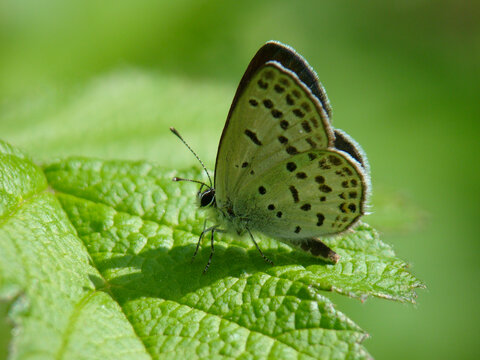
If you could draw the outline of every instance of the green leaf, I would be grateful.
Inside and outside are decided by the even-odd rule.
[[[173,183],[171,177],[177,175],[200,179],[202,174],[194,169],[179,173],[145,162],[108,161],[74,158],[47,164],[41,172],[28,158],[3,144],[1,156],[2,175],[0,186],[3,206],[0,221],[0,294],[14,287],[19,295],[11,315],[19,331],[13,340],[14,355],[19,358],[32,354],[45,357],[82,358],[285,358],[320,359],[370,358],[362,343],[367,333],[336,309],[323,290],[332,290],[361,299],[371,295],[403,301],[414,301],[416,287],[423,285],[408,272],[404,262],[395,257],[391,247],[382,243],[373,229],[364,223],[349,235],[327,241],[343,257],[338,265],[327,265],[272,239],[259,236],[261,249],[276,263],[273,267],[265,263],[249,240],[225,234],[217,238],[212,265],[205,276],[202,272],[210,253],[210,246],[202,246],[194,263],[190,263],[206,214],[195,207],[196,185]]]
[[[126,359],[137,359],[148,358],[145,347],[134,331],[117,302],[105,292],[96,290],[92,280],[102,276],[90,263],[89,255],[55,196],[47,187],[47,182],[41,170],[22,154],[4,143],[0,143],[0,296],[5,297],[16,291],[18,299],[10,311],[17,328],[10,347],[12,358],[109,358],[115,352],[115,358]]]
[[[8,345],[11,339],[12,325],[8,320],[7,314],[9,308],[14,300],[12,299],[7,299],[0,297],[0,359],[6,359],[8,352]],[[2,294],[4,298],[6,294]]]

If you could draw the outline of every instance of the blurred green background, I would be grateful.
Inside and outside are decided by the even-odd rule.
[[[419,290],[418,305],[402,304],[373,298],[363,302],[329,294],[341,309],[372,335],[365,345],[377,359],[470,359],[479,357],[478,333],[480,285],[478,215],[480,175],[478,149],[480,130],[479,84],[480,36],[480,5],[471,1],[433,1],[421,0],[353,2],[343,1],[209,1],[191,0],[169,1],[31,1],[1,0],[0,5],[0,138],[29,152],[38,162],[74,154],[106,158],[153,160],[169,167],[184,168],[195,164],[194,159],[167,130],[173,125],[187,138],[209,167],[213,168],[217,145],[234,92],[251,57],[266,40],[277,39],[294,47],[316,69],[333,105],[333,125],[347,131],[363,146],[371,162],[373,187],[372,214],[364,220],[380,229],[384,241],[394,244],[398,255],[411,263],[413,272],[429,286],[426,291]],[[4,303],[0,308],[0,351],[4,357],[8,335]]]

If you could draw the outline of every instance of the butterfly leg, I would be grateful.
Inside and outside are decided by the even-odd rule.
[[[247,230],[251,238],[257,249],[263,258],[266,262],[272,264],[270,265],[274,265],[272,261],[264,255],[254,238],[250,230],[247,227]]]
[[[211,228],[211,250],[209,258],[207,264],[204,269],[203,273],[204,275],[207,271],[211,263],[212,258],[214,253],[214,234],[216,230],[217,226],[215,226]]]
[[[191,263],[192,262],[193,262],[198,252],[200,244],[205,234],[211,231],[217,227],[218,226],[213,226],[209,228],[206,228],[206,219],[204,223],[204,228],[202,232],[199,237],[194,254],[192,257]]]

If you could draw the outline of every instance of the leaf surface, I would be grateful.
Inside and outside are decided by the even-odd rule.
[[[0,238],[0,294],[15,289],[17,300],[10,312],[19,332],[13,339],[12,358],[23,358],[32,354],[42,358],[238,358],[361,359],[370,357],[361,342],[369,335],[336,308],[323,290],[330,290],[361,299],[371,295],[402,301],[414,301],[415,288],[423,285],[409,273],[405,263],[396,257],[391,247],[381,242],[376,231],[363,223],[351,234],[326,240],[343,258],[337,266],[325,264],[273,239],[259,237],[261,249],[276,263],[273,267],[265,263],[248,239],[222,234],[216,239],[212,265],[205,276],[202,271],[210,253],[210,246],[202,246],[195,261],[190,263],[206,214],[195,207],[196,186],[171,182],[173,175],[201,179],[201,174],[196,169],[177,173],[146,162],[109,161],[75,158],[49,163],[41,170],[30,159],[4,143],[1,149],[2,176],[0,180],[1,197]]]

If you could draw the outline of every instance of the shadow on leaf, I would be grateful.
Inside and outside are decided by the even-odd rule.
[[[191,245],[177,246],[172,249],[162,247],[152,250],[144,251],[137,255],[114,256],[108,259],[96,261],[96,265],[105,278],[110,288],[121,301],[125,301],[143,297],[156,297],[176,301],[187,294],[226,278],[242,278],[258,272],[269,272],[273,267],[265,262],[256,249],[245,249],[235,246],[215,245],[215,251],[210,268],[204,275],[203,271],[210,254],[210,247],[204,247],[200,249],[194,261],[191,261],[196,245]],[[265,255],[274,261],[274,267],[290,266],[302,264],[302,267],[314,264],[321,265],[322,261],[302,254],[296,251],[290,252],[266,249]],[[127,267],[129,272],[125,274]]]

